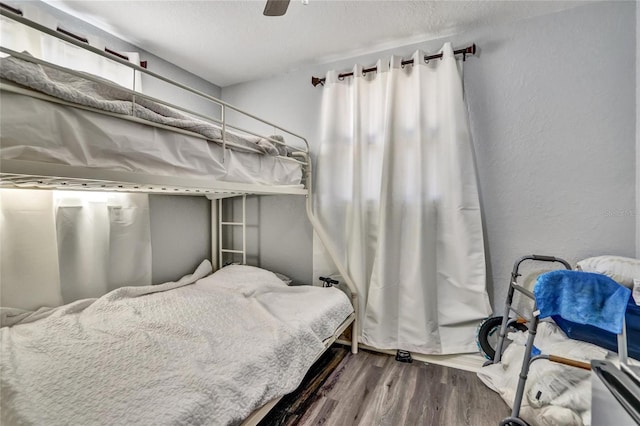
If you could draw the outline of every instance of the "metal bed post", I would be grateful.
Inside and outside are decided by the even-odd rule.
[[[226,151],[226,112],[225,105],[221,105],[221,118],[222,124],[221,122],[222,130],[222,161],[223,165],[225,163]]]
[[[223,224],[222,226],[223,221],[223,217],[222,198],[218,199],[218,246],[219,266],[221,269],[224,265],[223,260],[223,245],[222,234]]]
[[[213,272],[219,269],[218,254],[218,247],[219,225],[219,216],[218,211],[217,204],[215,199],[211,199],[210,205],[211,211],[211,256]]]
[[[355,314],[352,330],[351,343],[351,352],[355,355],[358,351],[358,337],[360,325],[359,316],[359,309],[358,290],[348,272],[342,261],[337,254],[337,251],[331,242],[322,225],[315,216],[313,212],[312,199],[313,195],[312,166],[308,153],[296,152],[291,155],[303,157],[307,163],[307,168],[305,177],[308,192],[306,196],[306,212],[314,230],[322,242],[350,291]]]
[[[247,245],[246,244],[246,195],[245,193],[242,197],[242,253],[243,259],[242,264],[246,264]]]

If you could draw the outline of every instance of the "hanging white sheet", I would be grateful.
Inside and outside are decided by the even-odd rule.
[[[99,76],[110,80],[124,87],[142,92],[142,82],[141,73],[121,64],[35,30],[11,19],[0,17],[0,32],[3,42],[3,46],[19,52],[27,52],[36,57],[58,65]],[[59,28],[58,18],[36,6],[30,6],[27,1],[19,6],[29,18],[49,28]],[[127,57],[130,62],[136,65],[140,63],[140,55],[136,52],[126,52],[117,52]],[[88,42],[93,46],[101,49],[105,46],[104,41],[97,37],[91,35]]]
[[[12,307],[28,310],[35,310],[42,306],[58,306],[63,304],[58,271],[58,260],[52,191],[34,191],[1,189],[0,194],[0,306]]]
[[[151,244],[148,199],[147,194],[103,193],[60,191],[42,191],[11,189],[1,189],[0,194],[0,306],[36,311],[39,307],[54,307],[80,299],[98,297],[116,288],[123,286],[151,284]]]
[[[151,244],[148,195],[142,194],[66,191],[54,191],[55,218],[62,297],[65,304],[81,299],[98,297],[121,286],[151,285]]]
[[[316,210],[329,235],[336,244],[359,291],[361,299],[361,342],[383,349],[402,349],[431,354],[476,352],[475,329],[479,321],[491,313],[486,287],[484,245],[475,167],[459,66],[450,45],[443,46],[443,59],[425,63],[423,51],[414,53],[414,66],[402,66],[400,57],[378,61],[378,73],[363,74],[363,67],[354,67],[354,77],[341,79],[335,71],[328,73],[323,93],[321,149],[318,160]],[[330,273],[320,252],[314,254],[314,276]]]

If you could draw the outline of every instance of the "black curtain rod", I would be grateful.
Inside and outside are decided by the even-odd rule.
[[[454,55],[463,55],[463,61],[465,61],[467,55],[476,55],[476,45],[475,43],[465,48],[454,50]],[[311,82],[314,87],[318,85],[324,85],[326,78],[311,77]],[[438,54],[430,55],[426,55],[424,58],[425,61],[436,59],[441,59],[443,56],[443,52]],[[341,78],[352,76],[355,74],[352,72],[338,74],[338,78],[343,79]],[[403,66],[415,63],[413,59],[401,61],[401,66]],[[373,67],[369,68],[363,69],[363,73],[365,73],[377,71],[377,67]]]
[[[0,2],[0,7],[10,11],[15,14],[22,16],[23,14],[22,10],[11,6],[7,4],[3,3]]]

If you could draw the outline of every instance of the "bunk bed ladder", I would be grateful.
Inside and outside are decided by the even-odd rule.
[[[240,222],[228,221],[223,221],[223,198],[218,199],[218,213],[219,217],[218,224],[218,231],[219,267],[225,266],[223,257],[225,253],[242,254],[242,264],[246,264],[246,195],[242,195],[242,218]],[[223,231],[226,227],[241,227],[242,239],[242,249],[228,248],[223,248]],[[231,241],[233,241],[233,235],[232,233]]]

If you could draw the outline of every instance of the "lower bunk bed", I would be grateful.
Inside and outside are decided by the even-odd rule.
[[[210,262],[204,261],[193,274],[174,282],[142,287],[122,287],[96,299],[80,300],[67,305],[27,312],[3,308],[1,330],[0,424],[210,424],[215,425],[256,424],[281,397],[296,388],[309,368],[354,320],[354,310],[346,294],[336,288],[305,286],[288,286],[272,272],[245,265],[230,265],[212,273]]]

